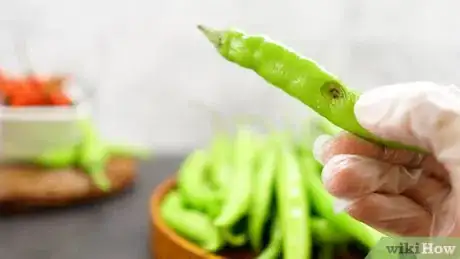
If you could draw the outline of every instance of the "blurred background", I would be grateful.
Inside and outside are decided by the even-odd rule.
[[[141,0],[0,0],[0,65],[3,69],[20,72],[29,67],[40,73],[67,71],[85,77],[97,91],[97,96],[92,101],[96,120],[107,137],[120,142],[129,142],[154,148],[157,153],[184,153],[208,141],[211,134],[211,110],[218,112],[225,118],[249,114],[280,126],[293,125],[308,114],[308,110],[299,103],[271,87],[253,73],[223,60],[196,29],[196,24],[201,23],[215,27],[236,26],[249,33],[265,34],[316,60],[342,78],[349,86],[362,90],[385,84],[417,80],[429,80],[441,83],[460,84],[460,34],[456,32],[460,22],[459,1],[405,0],[370,1],[362,0],[285,0],[281,1],[267,0],[167,0],[161,1]]]

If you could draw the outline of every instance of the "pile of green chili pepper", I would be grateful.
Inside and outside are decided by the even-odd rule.
[[[323,121],[309,121],[306,126],[310,133],[302,133],[303,139],[297,141],[290,132],[278,131],[270,131],[266,133],[258,133],[245,127],[239,127],[234,134],[220,132],[215,134],[209,146],[193,151],[184,161],[177,176],[177,187],[165,196],[161,209],[162,216],[166,223],[180,235],[210,252],[216,253],[229,248],[247,247],[256,253],[259,259],[282,258],[286,259],[335,258],[337,249],[357,244],[366,249],[374,246],[383,235],[377,231],[361,223],[345,213],[338,213],[334,211],[332,198],[321,182],[321,166],[314,160],[311,149],[314,138],[320,134],[335,134],[338,130],[334,126]]]

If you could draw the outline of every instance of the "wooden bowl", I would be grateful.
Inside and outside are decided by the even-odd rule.
[[[176,182],[175,178],[171,178],[160,184],[151,197],[150,206],[151,228],[151,238],[150,245],[151,253],[154,259],[170,259],[174,258],[193,259],[225,259],[229,258],[236,259],[250,259],[254,258],[254,255],[247,251],[225,251],[220,255],[211,254],[178,235],[171,229],[167,226],[161,217],[160,208],[160,204],[165,195],[176,186]]]
[[[150,218],[151,224],[150,249],[152,258],[157,259],[209,259],[253,259],[257,256],[249,251],[239,250],[223,251],[220,255],[211,254],[183,238],[177,234],[167,226],[161,217],[160,208],[160,203],[168,192],[176,186],[176,182],[175,178],[170,178],[158,186],[154,191],[150,201]],[[352,251],[343,251],[343,253],[336,256],[335,259],[362,259],[366,256],[354,250]]]

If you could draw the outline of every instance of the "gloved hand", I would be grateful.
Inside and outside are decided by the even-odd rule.
[[[328,191],[337,198],[338,204],[354,218],[382,231],[404,236],[460,236],[460,89],[453,86],[443,86],[428,82],[416,82],[379,87],[362,94],[355,107],[355,113],[360,124],[375,135],[409,145],[418,146],[429,151],[432,155],[424,155],[413,152],[386,148],[367,142],[348,133],[343,133],[333,138],[322,136],[315,141],[315,156],[323,165],[323,181]]]

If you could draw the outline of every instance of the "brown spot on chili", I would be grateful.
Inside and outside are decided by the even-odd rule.
[[[336,82],[327,82],[322,86],[321,91],[324,96],[330,99],[340,99],[344,97],[344,92],[341,86],[341,85]]]
[[[335,99],[340,98],[341,95],[339,90],[336,88],[330,88],[329,93],[330,91],[331,96]]]

